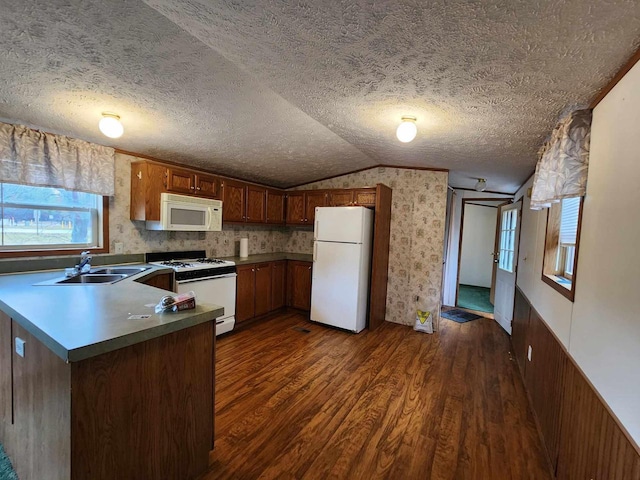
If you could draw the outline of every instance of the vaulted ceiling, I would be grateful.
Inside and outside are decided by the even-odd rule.
[[[351,0],[303,1],[107,0],[93,3],[78,0],[0,1],[0,119],[248,179],[284,187],[379,164],[443,168],[450,169],[450,185],[473,188],[476,177],[487,177],[489,190],[513,192],[533,170],[538,149],[563,111],[586,104],[640,45],[640,3],[635,0],[573,0],[437,1]],[[103,111],[119,113],[126,131],[120,139],[110,140],[100,134],[96,125]],[[402,115],[417,116],[418,136],[412,143],[402,144],[394,136]]]

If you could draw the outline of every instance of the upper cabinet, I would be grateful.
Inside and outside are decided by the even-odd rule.
[[[284,192],[251,184],[225,179],[223,183],[223,223],[250,223],[257,224],[261,223],[284,224]]]
[[[244,183],[225,179],[223,182],[223,222],[246,222],[246,187]]]
[[[285,196],[284,192],[271,189],[268,189],[266,193],[266,223],[284,225],[285,223]]]
[[[246,196],[247,200],[246,205],[246,222],[255,223],[266,223],[266,210],[267,192],[266,188],[253,185],[247,185],[246,190]]]
[[[287,195],[287,209],[286,223],[296,225],[313,225],[315,218],[315,208],[321,206],[328,206],[327,195],[327,191],[313,190],[311,191],[289,192]]]
[[[221,198],[219,186],[220,182],[218,178],[212,175],[195,171],[171,167],[166,168],[166,190],[170,192],[190,195],[194,195],[217,199]]]

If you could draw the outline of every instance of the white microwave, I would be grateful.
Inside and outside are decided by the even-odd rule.
[[[222,201],[217,200],[165,193],[161,193],[160,221],[146,221],[146,228],[150,230],[181,231],[221,231],[222,227]]]

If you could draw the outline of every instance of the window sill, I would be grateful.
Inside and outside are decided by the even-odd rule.
[[[574,298],[573,282],[565,278],[556,275],[552,275],[542,274],[542,281],[564,296],[568,299],[573,302]]]

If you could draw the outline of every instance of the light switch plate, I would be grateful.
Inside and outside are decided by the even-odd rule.
[[[19,356],[24,357],[25,355],[25,347],[26,341],[18,337],[15,337],[15,350],[16,352]]]

